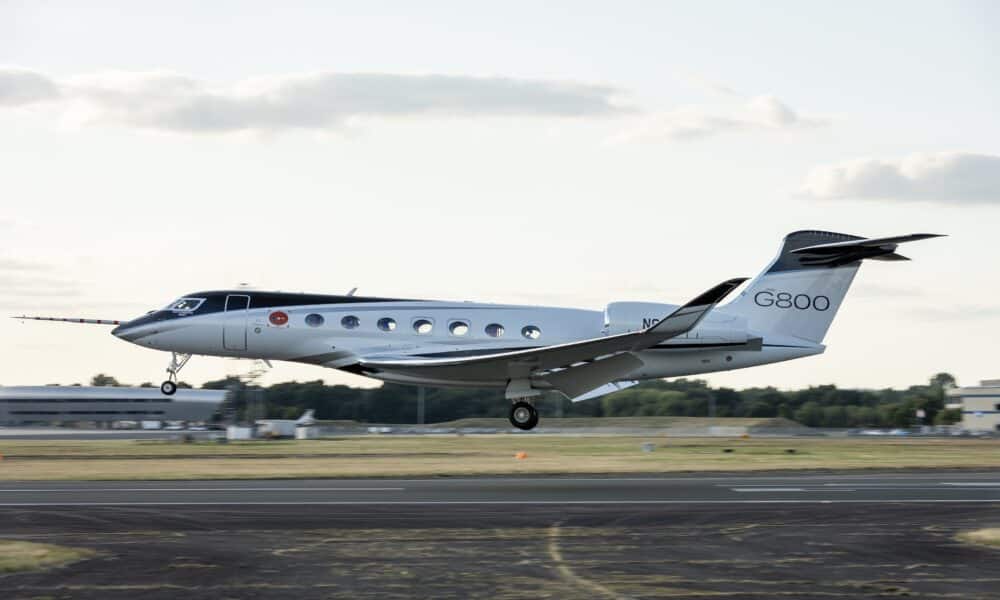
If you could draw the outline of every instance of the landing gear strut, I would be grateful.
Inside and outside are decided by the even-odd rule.
[[[513,403],[509,414],[509,420],[513,426],[523,430],[529,430],[535,427],[539,421],[539,415],[537,409],[530,403],[522,400]]]
[[[166,370],[168,374],[168,379],[162,383],[160,387],[161,391],[164,395],[173,395],[177,390],[177,375],[193,355],[189,354],[180,354],[175,352],[171,354],[171,360]]]

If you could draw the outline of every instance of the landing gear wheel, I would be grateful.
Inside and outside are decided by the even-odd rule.
[[[534,428],[539,422],[539,416],[537,410],[532,404],[523,401],[519,401],[512,404],[509,416],[509,420],[514,427],[524,430],[529,430]]]
[[[172,351],[171,356],[171,360],[166,370],[168,374],[168,379],[161,384],[160,389],[163,394],[169,396],[174,394],[178,390],[177,379],[177,375],[190,359],[192,354],[180,354]]]

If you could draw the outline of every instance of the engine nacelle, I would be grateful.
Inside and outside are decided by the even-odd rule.
[[[604,310],[604,332],[608,335],[612,335],[642,330],[652,326],[677,309],[678,305],[658,303],[624,301],[609,303]],[[683,335],[671,339],[702,343],[745,343],[749,341],[746,319],[712,310],[694,329]]]

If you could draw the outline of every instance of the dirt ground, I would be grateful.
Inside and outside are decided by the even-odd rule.
[[[86,548],[100,553],[94,558],[45,572],[0,575],[4,599],[55,598],[87,599],[260,598],[489,598],[493,600],[521,598],[836,598],[883,597],[984,599],[1000,597],[1000,551],[955,540],[958,532],[1000,521],[1000,505],[883,504],[875,505],[781,505],[621,507],[612,506],[528,507],[453,506],[441,511],[431,507],[350,506],[124,507],[45,507],[0,509],[0,533],[3,537]]]

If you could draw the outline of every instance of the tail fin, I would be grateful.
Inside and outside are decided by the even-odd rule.
[[[296,424],[301,425],[311,425],[315,423],[314,409],[308,409],[296,420]]]
[[[761,274],[754,278],[738,298],[725,307],[725,312],[746,317],[750,331],[796,337],[816,343],[822,342],[863,260],[909,260],[894,252],[900,243],[939,236],[935,234],[916,234],[886,238],[868,239],[846,234],[820,231],[804,230],[791,233],[785,237],[779,254]]]

